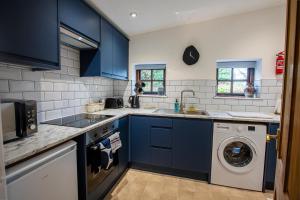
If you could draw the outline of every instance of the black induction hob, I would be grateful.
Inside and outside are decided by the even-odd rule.
[[[46,124],[63,126],[79,128],[84,128],[86,127],[97,123],[110,118],[114,116],[112,115],[108,115],[90,114],[77,114],[79,115],[74,115],[66,117],[56,119],[44,122],[42,122],[42,124]]]

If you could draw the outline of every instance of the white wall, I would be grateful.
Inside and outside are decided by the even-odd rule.
[[[135,64],[150,63],[167,63],[167,80],[174,80],[209,79],[215,79],[216,75],[215,70],[217,59],[253,59],[262,58],[262,70],[261,79],[272,79],[276,78],[274,71],[275,59],[276,52],[284,50],[285,32],[285,6],[280,6],[257,11],[240,15],[232,16],[199,23],[181,26],[164,30],[133,36],[130,42],[130,54],[129,58],[130,74],[130,78],[132,73],[132,69]],[[190,45],[194,45],[200,53],[200,59],[198,63],[193,66],[188,66],[183,63],[182,56],[184,49]]]

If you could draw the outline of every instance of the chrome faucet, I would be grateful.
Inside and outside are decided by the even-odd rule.
[[[193,96],[195,96],[195,92],[192,90],[182,90],[181,93],[180,110],[180,113],[183,113],[184,112],[183,97],[183,93],[188,92],[194,93],[193,94]]]

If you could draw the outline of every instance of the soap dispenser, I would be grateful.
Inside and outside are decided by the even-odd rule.
[[[174,105],[174,111],[177,113],[179,113],[180,108],[178,99],[176,99]]]

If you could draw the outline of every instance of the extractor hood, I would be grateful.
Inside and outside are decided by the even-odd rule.
[[[60,28],[60,42],[68,46],[79,49],[97,49],[99,44],[89,39],[62,26]]]

